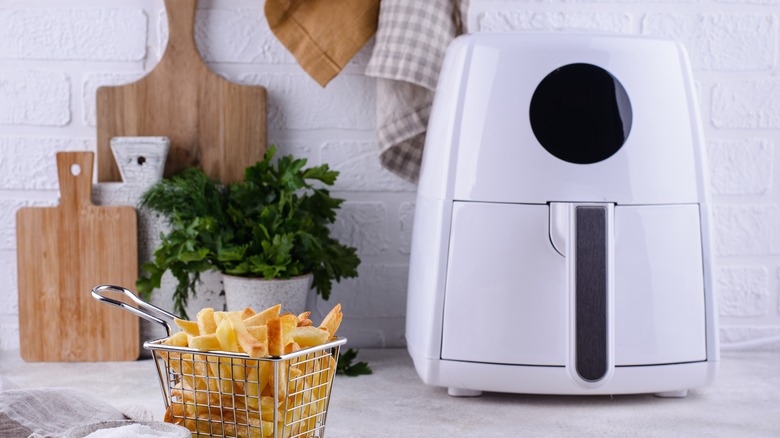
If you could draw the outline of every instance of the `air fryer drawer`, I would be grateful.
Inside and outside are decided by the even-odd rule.
[[[548,233],[549,206],[455,202],[453,206],[443,323],[442,359],[513,364],[564,366],[566,354],[567,311],[566,268],[565,259],[552,248]]]
[[[704,276],[703,268],[700,220],[698,204],[661,206],[619,206],[615,208],[615,293],[614,297],[615,343],[615,366],[679,363],[706,360]]]
[[[576,305],[569,302],[572,293],[568,290],[572,259],[557,253],[550,241],[550,206],[544,205],[453,202],[443,319],[442,359],[522,365],[566,366],[570,345],[569,336],[573,322],[568,313]],[[613,276],[614,292],[610,315],[614,343],[608,348],[614,352],[614,365],[622,366],[680,363],[706,360],[705,318],[701,236],[698,204],[660,206],[615,206],[614,211],[614,246],[608,249],[614,260]]]

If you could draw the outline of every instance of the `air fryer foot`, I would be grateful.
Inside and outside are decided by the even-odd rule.
[[[482,395],[482,391],[450,387],[448,389],[448,395],[455,397],[477,397]]]
[[[656,397],[665,398],[683,398],[687,397],[688,391],[687,389],[682,389],[684,390],[679,390],[659,392],[654,394]]]

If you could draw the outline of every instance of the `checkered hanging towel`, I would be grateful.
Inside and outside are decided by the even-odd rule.
[[[412,182],[418,181],[426,130],[434,94],[446,48],[454,37],[464,32],[468,0],[382,0],[380,4],[379,21],[375,45],[366,74],[377,78],[377,111],[378,133],[381,150],[380,160],[383,166],[394,173]]]

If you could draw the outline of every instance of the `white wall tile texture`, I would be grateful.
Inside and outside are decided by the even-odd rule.
[[[624,13],[553,12],[511,11],[493,11],[484,13],[480,18],[480,30],[491,32],[522,31],[535,30],[541,31],[558,30],[599,31],[605,32],[624,33],[631,32],[633,25],[631,15]]]
[[[732,79],[731,75],[724,74],[722,80],[716,80],[712,86],[711,123],[714,128],[731,129],[780,130],[780,79],[770,78],[771,74],[763,75],[756,79]],[[751,77],[756,75],[739,75],[742,76]],[[777,65],[774,70],[776,76]]]
[[[773,181],[774,145],[770,139],[741,138],[736,140],[711,141],[709,148],[709,153],[711,190],[714,195],[761,195],[766,193],[771,189]]]
[[[4,102],[0,109],[0,125],[67,126],[71,120],[70,100],[71,96],[69,77],[62,73],[49,71],[27,70],[8,70],[0,72],[0,102]]]
[[[719,299],[723,340],[734,342],[780,334],[780,159],[774,149],[780,144],[780,19],[779,0],[472,0],[468,21],[472,31],[572,31],[636,34],[676,38],[688,48],[695,71],[709,152],[716,252],[715,282]],[[327,163],[341,173],[333,192],[346,200],[334,231],[339,238],[358,247],[362,261],[359,278],[337,284],[330,302],[312,299],[311,306],[320,317],[336,302],[343,303],[347,317],[343,327],[353,346],[403,346],[406,285],[414,209],[414,187],[379,167],[376,141],[374,81],[363,74],[371,44],[324,90],[305,74],[272,35],[262,14],[262,0],[210,0],[202,2],[196,21],[196,41],[204,58],[215,72],[233,81],[269,87],[269,140],[285,152],[307,157],[311,164]],[[168,33],[162,0],[73,0],[66,5],[55,0],[0,2],[0,323],[0,349],[18,348],[18,310],[16,285],[15,212],[22,206],[52,205],[58,199],[54,155],[59,150],[95,150],[95,92],[98,86],[128,83],[149,72],[161,57]]]
[[[76,9],[61,8],[63,3],[52,1],[50,7],[24,8],[15,8],[0,11],[0,57],[7,59],[53,60],[140,61],[146,56],[147,13],[139,8],[122,9],[114,9],[120,2],[107,2],[106,8]]]
[[[702,71],[770,71],[774,65],[775,49],[778,35],[777,20],[772,14],[675,13],[647,14],[642,22],[642,33],[646,35],[673,38],[683,43],[690,52],[692,68]]]

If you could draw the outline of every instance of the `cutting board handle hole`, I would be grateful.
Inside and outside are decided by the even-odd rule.
[[[144,156],[140,156],[137,158],[137,162],[139,166],[143,166],[146,161],[146,158]]]
[[[70,168],[70,171],[73,176],[77,176],[81,174],[81,166],[77,164],[72,164]]]

